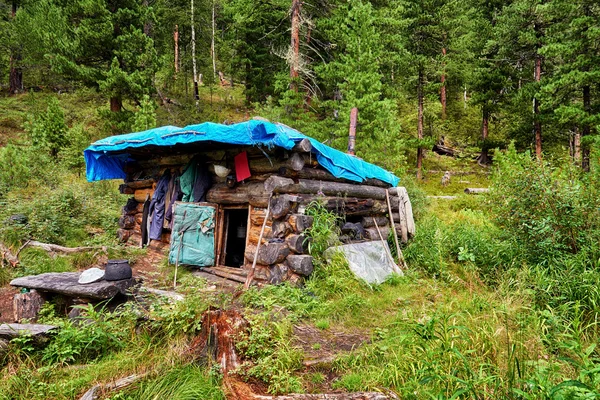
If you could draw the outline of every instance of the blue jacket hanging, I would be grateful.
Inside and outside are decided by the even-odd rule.
[[[150,227],[149,238],[152,240],[160,240],[161,238],[165,213],[165,205],[166,197],[171,176],[170,171],[167,169],[163,175],[159,180],[151,201],[149,212],[152,217]]]

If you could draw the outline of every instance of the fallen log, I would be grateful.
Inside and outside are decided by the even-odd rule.
[[[0,324],[0,338],[8,339],[12,339],[21,336],[30,336],[35,337],[44,336],[53,330],[54,330],[58,327],[52,325],[38,324],[20,324],[16,323],[14,324]]]
[[[168,298],[168,299],[176,302],[181,301],[185,299],[184,295],[181,294],[176,292],[163,290],[147,287],[141,287],[139,292],[144,292],[144,291],[157,296]]]
[[[478,194],[487,193],[489,192],[489,188],[465,188],[464,191],[464,193],[469,194]]]
[[[18,257],[14,254],[12,252],[9,248],[2,243],[0,243],[0,267],[6,264],[7,264],[12,267],[16,267],[19,263],[19,261]]]
[[[98,391],[107,390],[111,391],[118,390],[122,389],[144,378],[149,373],[144,373],[142,374],[134,374],[117,380],[106,384],[101,384],[95,385],[87,391],[84,394],[79,400],[97,400],[99,397]]]
[[[25,247],[35,247],[40,248],[48,252],[53,253],[57,253],[70,254],[89,251],[98,250],[107,251],[107,246],[87,246],[71,248],[72,247],[66,247],[54,244],[45,243],[31,240],[27,243]]]
[[[63,295],[71,297],[101,300],[113,298],[119,294],[126,295],[128,289],[138,283],[134,278],[116,281],[107,281],[103,280],[88,284],[78,284],[80,273],[74,272],[66,272],[64,273],[47,273],[13,279],[10,283],[11,286],[33,289],[43,292],[57,293]]]
[[[207,268],[202,268],[201,271],[223,278],[231,280],[240,283],[244,283],[246,282],[246,278],[238,275],[227,272],[224,271],[219,269],[209,267]]]

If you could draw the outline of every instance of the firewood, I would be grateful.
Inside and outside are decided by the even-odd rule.
[[[362,226],[366,228],[370,228],[375,226],[375,223],[372,221],[374,217],[377,223],[380,227],[385,226],[388,224],[389,220],[384,216],[365,216],[361,218],[361,222]]]
[[[269,266],[270,271],[270,275],[269,282],[271,284],[277,285],[287,280],[288,271],[289,269],[286,264],[281,263],[279,264]]]
[[[465,188],[464,191],[467,194],[478,194],[487,193],[489,192],[489,188]]]
[[[259,182],[250,182],[248,183],[240,184],[231,189],[225,184],[215,184],[207,191],[207,201],[209,202],[221,204],[239,204],[248,203],[251,197],[264,199],[265,203],[268,198],[268,194],[264,189],[263,183]]]
[[[272,224],[271,237],[274,238],[283,238],[287,236],[288,234],[292,232],[292,228],[290,224],[286,221],[281,220],[275,220]]]
[[[279,219],[285,216],[290,213],[292,209],[292,205],[289,199],[285,196],[279,196],[271,198],[271,214],[274,219]]]
[[[130,187],[125,184],[120,184],[119,187],[119,192],[122,194],[133,194],[135,193],[135,189]]]
[[[304,160],[303,156],[298,153],[294,152],[288,160],[287,164],[291,169],[295,171],[299,171],[303,169],[305,164],[305,160]]]
[[[309,153],[312,149],[312,145],[310,141],[310,140],[305,138],[301,140],[295,144],[292,150],[294,151],[301,152]]]
[[[312,238],[307,237],[302,234],[295,234],[287,236],[285,240],[288,246],[294,253],[299,254],[304,254],[308,252],[308,248]]]
[[[289,255],[290,251],[285,243],[266,243],[260,247],[257,257],[257,261],[259,264],[270,265],[279,263],[283,262],[288,255]]]
[[[282,187],[295,184],[293,183],[295,182],[291,179],[275,175],[271,175],[264,183],[264,190],[269,193],[273,192],[274,189],[278,187]]]
[[[289,217],[288,221],[293,230],[297,233],[301,233],[308,229],[312,226],[314,218],[311,216],[300,214],[293,214]]]
[[[309,276],[313,271],[313,257],[309,255],[289,255],[287,258],[287,263],[292,271],[298,274],[305,276]]]
[[[372,228],[365,228],[366,238],[371,241],[376,240],[378,241],[382,239],[380,239],[379,233],[376,227],[370,227]],[[380,227],[379,230],[381,231],[381,235],[383,238],[383,240],[387,240],[388,234],[389,236],[390,228],[386,226],[384,227]]]
[[[125,229],[132,229],[136,223],[135,216],[129,215],[122,215],[119,219],[118,224],[120,228]]]
[[[342,178],[337,178],[327,170],[317,167],[311,167],[305,166],[301,171],[296,171],[286,166],[287,167],[282,167],[276,172],[281,176],[294,179],[303,179],[327,181],[333,182],[346,183],[356,185],[362,184],[384,188],[389,188],[390,184],[377,179],[368,178],[359,183],[359,182],[352,181]]]

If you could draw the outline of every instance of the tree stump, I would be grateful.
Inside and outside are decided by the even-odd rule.
[[[14,295],[13,302],[14,321],[19,322],[24,319],[35,321],[41,308],[45,301],[43,297],[36,290],[32,290],[26,293],[19,293]]]

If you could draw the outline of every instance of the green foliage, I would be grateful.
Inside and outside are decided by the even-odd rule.
[[[290,336],[292,327],[289,320],[282,319],[276,322],[275,316],[266,312],[249,317],[250,329],[248,336],[242,338],[237,342],[237,346],[244,356],[252,360],[252,364],[245,364],[242,374],[260,379],[268,384],[268,392],[272,394],[293,393],[302,392],[301,380],[291,374],[301,368],[303,355],[301,351],[291,345]]]
[[[45,113],[34,115],[29,121],[27,128],[33,145],[49,153],[52,157],[56,158],[60,150],[69,144],[68,129],[65,120],[64,113],[60,107],[58,100],[54,97],[50,97],[47,108]]]
[[[188,335],[195,334],[200,328],[202,314],[208,309],[209,304],[203,297],[197,294],[188,294],[183,301],[173,302],[161,297],[151,304],[152,325],[155,330],[162,333],[168,337],[175,337],[183,334]]]
[[[112,400],[146,399],[162,399],[185,400],[205,399],[208,400],[222,400],[225,398],[220,386],[220,380],[216,377],[207,373],[205,369],[199,366],[187,364],[189,365],[177,365],[162,373],[157,377],[146,380],[139,384],[137,389],[133,390],[129,390],[124,393],[111,397]]]
[[[135,132],[147,130],[156,127],[156,104],[152,101],[148,95],[144,95],[141,100],[139,110],[135,113],[134,117],[134,121],[131,129]]]

